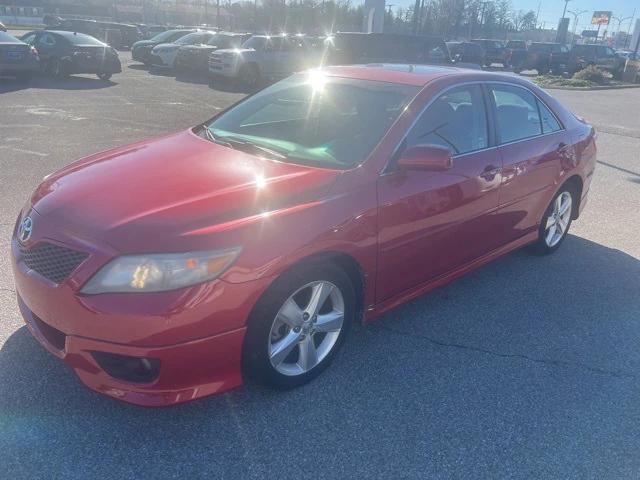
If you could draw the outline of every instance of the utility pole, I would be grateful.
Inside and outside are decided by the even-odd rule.
[[[567,9],[567,7],[568,3],[572,0],[564,0],[565,2],[565,4],[562,16],[561,18],[565,18],[565,16]]]
[[[588,12],[587,10],[577,11],[575,11],[569,10],[568,13],[572,14],[574,18],[573,27],[573,31],[572,44],[574,43],[576,34],[578,18],[583,14]]]
[[[625,40],[624,48],[628,48],[627,47],[628,42],[630,42],[631,29],[633,28],[633,24],[635,19],[636,11],[635,7],[634,9],[629,27],[627,32],[627,36]]]
[[[216,0],[216,24],[217,30],[220,30],[220,0]]]
[[[412,30],[413,34],[417,34],[418,22],[418,18],[420,14],[420,0],[416,0],[415,2],[413,16],[413,21]]]
[[[622,17],[612,16],[612,20],[613,19],[618,22],[618,27],[616,31],[616,36],[619,36],[621,24],[625,21],[628,20],[632,20],[633,18],[632,16],[626,17]],[[626,43],[626,37],[625,39],[625,45]]]
[[[482,4],[481,18],[480,23],[481,31],[481,33],[484,37],[484,27],[485,15],[486,5],[493,2],[489,1],[484,1],[480,4]]]

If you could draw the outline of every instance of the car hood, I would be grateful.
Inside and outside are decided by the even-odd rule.
[[[328,192],[340,171],[303,166],[265,159],[207,141],[190,130],[92,155],[78,161],[45,179],[31,197],[32,208],[52,225],[63,238],[71,238],[89,244],[104,244],[118,252],[159,251],[175,249],[177,238],[198,237],[194,232],[215,232],[221,224],[228,230],[252,218],[315,201]],[[200,248],[196,243],[188,248]]]
[[[181,50],[196,50],[209,49],[213,50],[217,48],[217,47],[204,44],[199,44],[195,45],[186,45],[181,47]]]
[[[237,55],[251,53],[256,51],[256,50],[252,48],[246,49],[240,48],[238,49],[220,49],[215,52],[217,54],[223,55],[224,54],[230,54]]]
[[[151,47],[156,45],[156,42],[149,40],[143,40],[135,42],[132,46],[132,48],[138,48],[148,46],[146,47]]]
[[[168,48],[174,49],[178,49],[182,46],[181,45],[173,43],[162,43],[154,46],[154,50]]]

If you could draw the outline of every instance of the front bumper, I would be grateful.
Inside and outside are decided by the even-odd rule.
[[[167,52],[152,52],[150,56],[150,61],[152,65],[173,68],[174,66],[175,60],[177,56],[177,51],[169,51]]]
[[[146,63],[150,62],[150,58],[152,47],[146,47],[137,47],[132,50],[132,60],[134,60],[142,63]]]
[[[19,306],[28,328],[32,334],[50,353],[63,360],[71,367],[86,386],[102,394],[133,404],[150,407],[170,406],[232,389],[242,385],[241,366],[241,354],[245,331],[244,327],[229,332],[175,345],[156,347],[139,347],[110,343],[57,332],[62,343],[52,339],[47,327],[18,296]],[[154,359],[159,362],[159,374],[150,382],[130,382],[111,377],[93,356],[94,351],[130,357]]]
[[[269,284],[270,278],[235,285],[219,280],[165,293],[84,295],[77,293],[85,270],[94,268],[93,260],[99,254],[94,252],[65,280],[56,285],[24,265],[18,241],[13,237],[11,260],[20,310],[33,336],[50,352],[70,365],[83,383],[97,392],[131,403],[144,406],[167,406],[226,391],[242,385],[241,360],[246,321],[254,304]],[[96,360],[95,353],[149,359],[158,363],[157,375],[148,381],[132,381],[116,376]],[[78,249],[79,245],[68,242],[67,246]],[[41,241],[50,241],[46,237],[37,239],[35,245]],[[38,217],[39,224],[45,224],[43,217]]]

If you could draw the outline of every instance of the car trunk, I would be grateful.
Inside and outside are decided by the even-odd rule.
[[[29,54],[30,46],[26,44],[14,43],[0,43],[0,63],[5,64],[17,63],[23,61]]]

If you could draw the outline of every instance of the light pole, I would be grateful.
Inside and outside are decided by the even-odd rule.
[[[588,12],[587,10],[577,11],[575,11],[569,10],[568,13],[572,14],[574,18],[573,27],[573,31],[572,44],[574,43],[576,34],[578,18],[581,15]]]
[[[564,0],[565,4],[562,16],[561,18],[565,18],[565,16],[567,9],[567,7],[568,3],[572,0]]]
[[[628,42],[630,42],[631,29],[633,28],[633,25],[636,13],[636,9],[634,7],[634,9],[629,27],[627,31],[627,36],[625,40],[624,48],[626,49],[627,47]]]
[[[612,16],[612,20],[613,19],[618,22],[618,27],[616,31],[616,35],[618,35],[620,31],[621,24],[627,20],[632,20],[633,18],[632,16],[626,17],[622,17]],[[625,42],[626,44],[626,40],[625,38]]]

